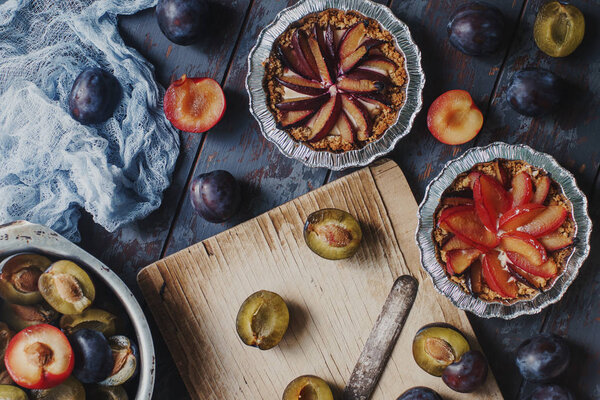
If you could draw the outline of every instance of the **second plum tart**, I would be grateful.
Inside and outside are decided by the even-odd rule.
[[[265,76],[263,84],[268,100],[268,106],[280,128],[297,140],[316,150],[342,152],[360,148],[382,136],[397,120],[398,113],[405,101],[404,88],[407,76],[402,53],[396,48],[393,36],[376,21],[357,12],[329,9],[311,14],[292,24],[276,39],[269,57],[265,62]]]
[[[498,159],[490,162],[476,164],[471,170],[461,173],[444,192],[435,213],[435,227],[432,233],[437,258],[444,268],[449,279],[460,286],[462,290],[483,300],[508,303],[531,298],[551,286],[555,279],[563,272],[572,252],[576,228],[572,215],[572,205],[563,193],[562,188],[543,170],[520,160]]]

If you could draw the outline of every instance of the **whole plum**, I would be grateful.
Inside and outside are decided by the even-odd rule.
[[[404,392],[397,400],[442,400],[439,394],[433,390],[429,388],[423,387],[413,387]]]
[[[558,385],[552,384],[554,385],[549,385],[539,386],[534,389],[529,399],[530,400],[574,400],[575,398],[573,394],[569,390]]]
[[[160,29],[169,40],[180,45],[190,45],[197,41],[203,30],[208,14],[208,4],[203,0],[159,0],[156,9],[156,16]]]
[[[448,34],[451,44],[463,53],[474,56],[480,56],[492,54],[498,50],[503,42],[505,28],[503,15],[500,10],[493,6],[483,2],[476,1],[464,5],[458,8],[453,15],[447,27]]]
[[[463,393],[471,393],[484,383],[487,377],[488,367],[486,358],[480,351],[472,350],[467,352],[456,362],[446,367],[443,372],[442,379],[449,388],[455,391]]]
[[[223,222],[229,219],[236,213],[239,208],[241,200],[241,196],[239,184],[229,172],[222,170],[218,170],[200,175],[192,181],[190,188],[190,196],[194,209],[207,221],[216,223]]]
[[[506,99],[514,110],[521,114],[534,117],[543,115],[557,108],[565,94],[565,86],[563,81],[553,73],[544,69],[532,68],[528,68],[517,72],[511,77],[506,95]]]
[[[105,121],[111,117],[119,102],[121,97],[121,87],[114,75],[100,68],[87,68],[80,73],[74,82],[69,96],[68,101],[70,112],[74,119],[86,125],[100,123]]]
[[[546,382],[561,375],[566,369],[570,361],[571,352],[567,343],[563,338],[556,335],[548,334],[539,334],[523,342],[517,350],[516,359],[517,366],[522,376],[527,380],[538,382]]]
[[[75,358],[75,366],[73,370],[73,375],[80,381],[84,383],[97,383],[103,380],[109,376],[113,367],[113,358],[111,349],[107,340],[103,334],[97,331],[88,329],[82,329],[69,336],[69,341],[71,344]]]

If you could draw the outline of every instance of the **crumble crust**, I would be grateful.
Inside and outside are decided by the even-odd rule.
[[[355,11],[344,11],[336,9],[328,9],[321,12],[310,14],[290,25],[275,41],[269,58],[264,62],[265,74],[263,84],[268,100],[268,107],[275,117],[276,121],[280,121],[282,117],[281,113],[275,105],[283,100],[284,87],[276,81],[276,77],[282,76],[284,67],[276,52],[277,46],[290,47],[293,33],[299,29],[309,34],[316,22],[324,29],[328,24],[338,30],[344,30],[362,21],[368,21],[367,37],[387,42],[377,47],[380,53],[395,63],[397,68],[390,75],[390,79],[393,84],[386,88],[383,93],[389,100],[389,109],[378,109],[372,114],[373,122],[371,136],[365,141],[348,142],[337,136],[329,135],[316,142],[306,142],[311,132],[309,128],[299,127],[284,130],[295,139],[316,150],[325,150],[333,152],[343,152],[359,148],[380,138],[390,126],[395,123],[400,109],[405,101],[405,86],[407,78],[407,73],[404,64],[404,57],[394,44],[394,37],[375,20]]]

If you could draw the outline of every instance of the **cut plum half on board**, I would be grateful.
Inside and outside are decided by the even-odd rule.
[[[519,231],[530,234],[535,237],[543,236],[552,232],[559,228],[562,225],[566,218],[568,213],[566,209],[559,205],[546,206],[545,210],[528,223],[518,228]]]
[[[560,250],[569,246],[573,244],[574,240],[571,236],[563,234],[558,231],[555,231],[549,234],[538,238],[541,244],[545,247],[547,251],[553,251]]]
[[[282,102],[275,104],[277,108],[282,111],[292,111],[317,110],[330,99],[329,92],[321,95],[312,97],[297,98],[286,100]]]
[[[504,251],[519,254],[531,264],[537,266],[541,265],[548,260],[547,253],[543,245],[532,236],[526,233],[517,231],[503,234],[500,241],[500,246]],[[517,265],[522,267],[520,264],[515,262]]]
[[[490,251],[483,256],[483,277],[488,286],[495,292],[506,298],[516,298],[518,295],[518,287],[516,282],[511,276],[507,269],[504,268],[499,258],[499,251]]]
[[[314,96],[325,94],[327,90],[323,85],[318,82],[313,81],[305,78],[299,75],[288,68],[285,68],[282,76],[276,78],[277,81],[282,85],[296,92],[303,94]]]
[[[462,250],[452,250],[446,253],[446,260],[447,270],[450,275],[462,274],[466,269],[470,267],[473,262],[481,255],[481,251],[474,249],[466,249]]]
[[[365,141],[371,136],[372,122],[368,112],[362,104],[351,96],[345,94],[341,94],[343,109],[353,126],[358,140]]]
[[[513,201],[512,206],[515,207],[520,206],[524,204],[530,203],[533,197],[533,188],[530,175],[525,171],[519,173],[513,178],[512,183],[512,192],[511,192]]]
[[[551,179],[547,176],[542,176],[537,180],[535,188],[535,192],[532,199],[533,203],[543,204],[545,201],[549,192],[551,185]]]
[[[461,239],[457,236],[452,236],[442,247],[442,251],[462,250],[471,249],[473,248],[473,246],[465,241]]]
[[[479,219],[473,206],[458,206],[450,208],[444,210],[441,215],[439,221],[439,225],[445,230],[453,233],[462,240],[481,250],[490,249],[494,248],[498,245],[499,241],[495,234],[486,229]]]
[[[558,271],[558,267],[554,260],[550,259],[543,263],[539,265],[534,264],[525,256],[519,253],[514,252],[510,251],[506,251],[506,254],[509,260],[516,266],[530,274],[546,279],[551,278],[557,275]]]
[[[74,368],[74,355],[70,343],[64,334],[56,327],[45,324],[39,324],[25,329],[15,335],[8,344],[4,359],[7,370],[12,379],[20,386],[30,389],[47,389],[58,385],[68,378]]]
[[[516,230],[520,227],[527,224],[537,217],[541,213],[545,211],[545,207],[540,204],[530,203],[515,207],[503,214],[499,221],[499,227],[500,229],[508,232]]]
[[[511,201],[510,196],[496,179],[487,175],[480,175],[475,181],[473,188],[473,195],[476,211],[482,223],[492,232],[497,232],[497,225],[499,216],[509,210],[511,205]]]
[[[333,90],[330,98],[312,118],[308,122],[306,126],[311,130],[311,133],[307,139],[309,141],[317,141],[323,138],[332,130],[338,119],[342,106],[341,95]]]
[[[173,82],[166,91],[164,98],[164,111],[167,118],[176,128],[188,132],[195,133],[199,133],[207,131],[216,125],[222,118],[226,109],[226,103],[225,96],[221,87],[216,81],[210,78],[189,78],[184,74],[180,79]]]

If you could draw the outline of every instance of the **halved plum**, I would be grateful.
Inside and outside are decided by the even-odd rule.
[[[324,258],[332,260],[336,260],[348,258],[355,254],[359,247],[362,240],[362,231],[359,223],[352,215],[345,211],[336,209],[321,209],[309,215],[304,227],[304,238],[308,247],[316,254]]]
[[[484,255],[483,259],[482,268],[483,276],[490,289],[506,298],[516,298],[518,295],[518,288],[514,279],[511,279],[511,275],[507,270],[503,268],[501,261],[499,259],[499,252],[494,250]]]
[[[546,262],[548,258],[547,253],[543,245],[532,236],[523,232],[516,231],[514,232],[504,233],[501,237],[500,246],[504,251],[517,253],[524,257],[531,264],[538,266]]]
[[[83,384],[71,375],[61,384],[48,389],[42,389],[32,390],[31,393],[33,400],[86,400],[86,393]]]
[[[268,350],[278,345],[287,330],[289,322],[289,310],[284,300],[276,293],[264,290],[262,290],[252,294],[244,301],[239,310],[236,319],[236,329],[239,336],[243,343],[249,346],[257,347],[261,350]]]
[[[52,264],[39,278],[38,285],[40,292],[46,301],[51,306],[57,311],[63,314],[78,314],[82,312],[91,305],[95,297],[95,288],[93,283],[88,274],[80,267],[72,261],[65,260],[61,260]]]
[[[456,250],[452,250],[446,253],[446,258],[447,270],[449,274],[453,275],[458,274],[462,274],[466,269],[470,267],[473,262],[482,254],[479,250],[471,248],[471,249]]]
[[[284,391],[282,398],[284,400],[333,400],[333,395],[330,388],[324,380],[318,377],[310,375],[305,375],[297,378],[290,382]]]
[[[533,197],[533,188],[530,175],[526,172],[522,171],[515,176],[512,181],[512,198],[513,200],[512,207],[516,207],[525,204],[530,203]]]
[[[67,379],[74,367],[74,355],[70,344],[65,335],[58,328],[45,324],[40,324],[25,329],[15,335],[10,342],[4,359],[7,370],[14,381],[20,386],[30,389],[47,389],[58,385]]]
[[[463,144],[473,139],[479,132],[483,125],[483,115],[474,102],[470,94],[463,90],[452,90],[444,93],[434,100],[428,111],[427,118],[427,125],[429,130],[435,138],[443,143],[451,145],[456,145]]]
[[[473,188],[473,195],[475,204],[475,208],[481,222],[492,232],[497,232],[498,227],[497,225],[499,216],[506,212],[510,209],[512,203],[509,195],[498,181],[492,177],[482,174],[475,182]]]
[[[108,337],[114,335],[116,331],[116,323],[117,317],[112,313],[96,308],[88,308],[80,314],[63,315],[60,319],[59,326],[66,334],[71,334],[82,329],[90,329],[98,331]]]
[[[418,330],[413,340],[412,350],[415,361],[424,371],[434,376],[441,376],[445,368],[461,358],[463,354],[470,350],[469,344],[463,333],[451,325],[443,323],[437,323],[424,326]]]
[[[20,331],[28,327],[44,323],[48,324],[54,322],[60,314],[46,303],[43,302],[33,305],[26,306],[4,302],[2,305],[1,312],[2,320],[6,322],[13,330]]]
[[[499,221],[499,228],[507,232],[516,230],[520,227],[529,223],[546,209],[543,205],[534,203],[528,203],[513,208],[509,211],[502,215]]]
[[[546,207],[544,211],[539,214],[528,223],[518,228],[519,231],[530,234],[535,237],[543,236],[552,232],[559,228],[562,225],[566,218],[568,213],[564,207],[559,205],[552,205]]]
[[[13,400],[29,400],[29,399],[25,391],[18,387],[8,384],[0,384],[0,399]]]
[[[488,230],[481,222],[473,206],[458,206],[450,208],[444,210],[439,219],[439,226],[446,230],[453,233],[462,240],[472,245],[473,247],[482,249],[490,249],[496,247],[500,241],[496,235]]]
[[[537,181],[535,188],[535,192],[532,199],[533,203],[543,204],[545,201],[550,189],[551,185],[551,179],[546,175],[541,177]]]
[[[207,131],[216,125],[222,118],[226,109],[226,101],[224,93],[219,83],[210,78],[203,78],[199,77],[189,78],[184,74],[181,78],[173,82],[166,91],[164,98],[164,111],[167,118],[176,128],[187,132],[198,133]]]
[[[47,257],[33,253],[18,253],[4,259],[0,265],[0,296],[5,300],[11,303],[26,305],[30,305],[38,303],[43,299],[38,289],[38,280],[42,273],[51,265],[51,261]]]
[[[558,267],[553,259],[549,259],[543,263],[539,265],[534,264],[526,257],[519,253],[510,251],[506,251],[506,254],[509,260],[517,267],[532,275],[540,277],[547,279],[554,277],[558,272]]]
[[[538,239],[546,249],[548,251],[554,251],[562,249],[567,247],[573,244],[574,240],[572,236],[565,235],[557,231],[551,233],[538,238]]]
[[[98,384],[108,386],[117,386],[125,383],[135,376],[138,370],[139,360],[139,353],[136,345],[128,338],[122,335],[109,337],[108,341],[112,352],[113,366],[109,376]]]

